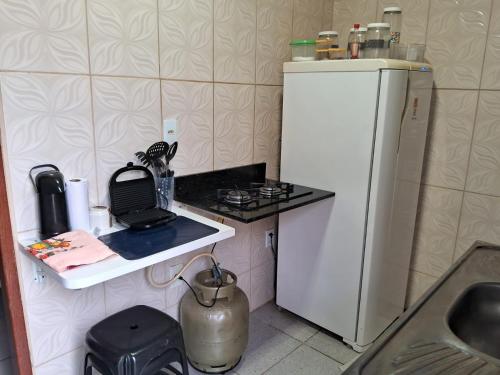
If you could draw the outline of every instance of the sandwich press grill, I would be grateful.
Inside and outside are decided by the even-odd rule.
[[[132,229],[147,229],[167,223],[173,220],[178,216],[174,213],[157,207],[155,184],[154,178],[151,172],[146,168],[142,166],[137,166],[132,163],[128,163],[127,166],[118,170],[111,176],[109,184],[109,189],[111,208],[111,213],[116,217],[117,221]],[[118,181],[118,177],[125,172],[142,172],[146,176],[138,178]]]

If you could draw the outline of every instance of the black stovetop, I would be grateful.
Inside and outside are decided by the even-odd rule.
[[[325,199],[333,197],[335,193],[280,181],[269,180],[265,178],[266,163],[245,166],[190,175],[175,178],[175,200],[188,205],[242,222],[248,223]],[[239,199],[243,194],[246,202],[242,204],[238,204],[225,199],[228,193]],[[278,187],[280,191],[271,196],[264,194],[269,186]]]

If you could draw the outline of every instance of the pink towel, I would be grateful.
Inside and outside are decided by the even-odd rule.
[[[58,272],[62,272],[81,265],[92,264],[100,261],[116,254],[102,242],[83,230],[75,230],[77,231],[68,232],[55,237],[38,242],[26,247],[26,250],[44,262]]]

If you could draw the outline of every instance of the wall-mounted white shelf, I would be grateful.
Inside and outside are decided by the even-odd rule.
[[[19,250],[35,264],[39,275],[42,273],[54,279],[65,288],[70,289],[80,289],[89,287],[106,281],[182,255],[234,236],[236,229],[183,209],[175,207],[171,210],[178,215],[183,216],[212,227],[218,229],[218,232],[191,242],[176,247],[170,248],[152,255],[136,260],[128,260],[116,255],[94,264],[81,266],[61,273],[57,273],[43,262],[25,250],[25,247],[39,240],[37,237],[37,232],[27,232],[18,235]],[[101,235],[124,229],[123,227],[115,224],[111,230],[100,234]]]

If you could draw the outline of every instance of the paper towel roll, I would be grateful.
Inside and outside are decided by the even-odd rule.
[[[95,206],[90,209],[90,226],[93,232],[96,228],[102,231],[111,228],[111,220],[108,208],[104,206]]]
[[[88,181],[83,178],[72,178],[66,182],[66,196],[70,229],[73,230],[79,229],[90,230],[89,215]]]

